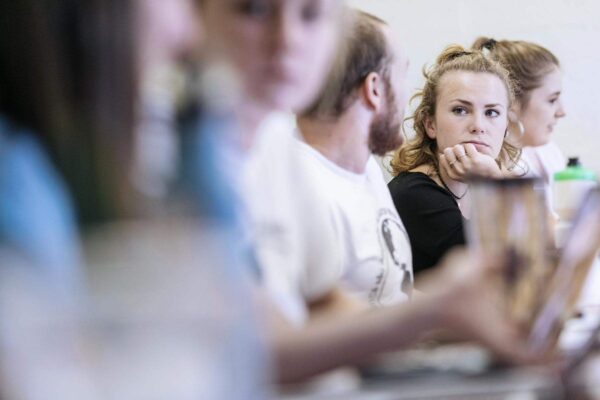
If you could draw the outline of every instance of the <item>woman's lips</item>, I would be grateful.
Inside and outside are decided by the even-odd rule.
[[[275,64],[268,65],[263,71],[265,75],[269,77],[272,80],[280,83],[289,84],[293,84],[298,81],[297,76],[292,70],[291,68],[285,68],[284,66]]]
[[[477,148],[482,147],[490,148],[488,147],[490,147],[487,143],[479,141],[466,141],[462,143],[465,144],[472,144],[476,146]]]

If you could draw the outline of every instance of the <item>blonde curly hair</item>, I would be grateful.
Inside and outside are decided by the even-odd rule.
[[[468,50],[458,45],[450,45],[440,55],[433,66],[428,69],[424,68],[423,73],[425,80],[425,86],[411,98],[411,102],[419,97],[421,100],[413,115],[405,119],[403,129],[406,135],[406,122],[412,120],[415,136],[407,141],[395,153],[390,163],[391,170],[394,176],[422,165],[431,164],[437,174],[439,169],[437,142],[429,137],[426,130],[426,121],[435,116],[440,79],[449,71],[463,71],[489,73],[496,75],[504,84],[507,90],[509,107],[514,101],[515,86],[508,72],[500,62],[496,61],[480,50]],[[521,153],[520,149],[505,139],[499,156],[496,160],[499,166],[512,170],[519,160]]]

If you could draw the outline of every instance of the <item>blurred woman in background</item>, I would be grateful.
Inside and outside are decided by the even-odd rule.
[[[563,170],[566,166],[566,159],[551,137],[558,120],[566,115],[561,99],[562,87],[562,72],[558,58],[547,49],[534,43],[525,41],[497,40],[481,36],[473,43],[472,48],[488,52],[492,58],[502,63],[515,83],[515,95],[516,101],[511,113],[509,131],[513,140],[523,148],[522,157],[525,176],[538,177],[543,180],[546,190],[546,201],[552,211],[552,195],[550,188],[554,173]]]

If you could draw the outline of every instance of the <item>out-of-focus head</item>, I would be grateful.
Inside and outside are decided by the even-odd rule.
[[[473,143],[478,151],[492,156],[500,162],[513,163],[518,160],[519,150],[505,140],[508,123],[508,114],[514,98],[514,88],[508,72],[499,62],[492,59],[480,51],[468,51],[461,47],[454,45],[446,48],[429,70],[424,71],[425,85],[415,96],[421,100],[413,115],[415,136],[400,149],[390,164],[395,174],[413,169],[420,165],[429,164],[438,169],[438,153],[448,147],[458,144]]]
[[[343,8],[341,0],[198,0],[202,15],[205,35],[206,55],[212,61],[219,60],[227,62],[234,68],[240,79],[245,101],[266,110],[278,109],[301,110],[312,100],[320,88],[329,69],[338,40]]]
[[[137,32],[142,68],[150,68],[154,66],[149,64],[161,64],[173,62],[187,57],[196,50],[201,39],[200,21],[195,12],[194,0],[136,0],[135,4],[138,10]]]
[[[129,152],[134,109],[135,85],[135,68],[132,30],[134,10],[130,1],[118,0],[44,0],[0,1],[0,114],[14,125],[15,130],[27,130],[39,137],[70,188],[76,203],[80,219],[84,222],[93,222],[112,217],[120,212],[123,170],[126,166]]]
[[[362,98],[373,109],[373,119],[370,127],[369,146],[373,153],[381,155],[398,147],[401,143],[400,127],[407,99],[406,76],[408,61],[405,53],[395,36],[383,20],[361,11],[354,11],[344,39],[343,46],[327,79],[325,86],[317,100],[303,114],[303,118],[320,119],[336,119],[343,115],[349,108]]]
[[[480,37],[473,43],[473,48],[488,51],[491,56],[502,63],[508,70],[515,83],[515,89],[516,103],[513,111],[511,131],[515,132],[520,142],[525,146],[539,146],[548,142],[554,126],[565,114],[560,96],[562,91],[562,76],[558,58],[547,49],[534,43],[525,41],[495,40],[490,38]]]

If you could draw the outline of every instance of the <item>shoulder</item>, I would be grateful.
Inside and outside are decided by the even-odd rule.
[[[57,186],[62,186],[61,180],[50,159],[44,150],[37,138],[26,131],[22,131],[10,137],[5,137],[0,153],[0,174],[3,183],[13,182],[8,186],[21,192],[35,188],[36,192],[43,188],[51,189]]]
[[[545,171],[551,173],[564,169],[566,165],[566,159],[563,153],[557,145],[553,142],[548,142],[550,143],[541,146],[533,147],[523,147],[521,159],[532,171],[527,171],[534,175],[538,175]]]
[[[374,156],[370,156],[366,165],[365,172],[367,178],[371,185],[379,188],[383,188],[385,192],[388,192],[386,180],[383,168]]]
[[[393,200],[398,210],[417,210],[442,207],[443,208],[452,208],[456,207],[456,202],[447,190],[438,185],[432,178],[425,174],[420,172],[404,172],[395,177],[388,185]]]
[[[388,186],[392,195],[399,194],[405,194],[410,195],[416,192],[427,191],[444,191],[432,178],[425,174],[420,172],[403,172],[392,179],[388,184]]]
[[[538,147],[537,150],[541,161],[545,168],[550,171],[555,172],[564,169],[566,165],[566,158],[561,150],[555,142],[549,142],[548,144]]]
[[[292,146],[296,160],[298,169],[302,168],[306,172],[310,172],[314,173],[315,171],[328,170],[329,162],[325,157],[299,137],[294,137]]]
[[[265,118],[258,129],[253,144],[245,156],[241,170],[243,190],[252,193],[259,192],[264,197],[280,198],[288,194],[292,182],[298,182],[298,152],[296,147],[293,122],[287,114],[274,113]]]

